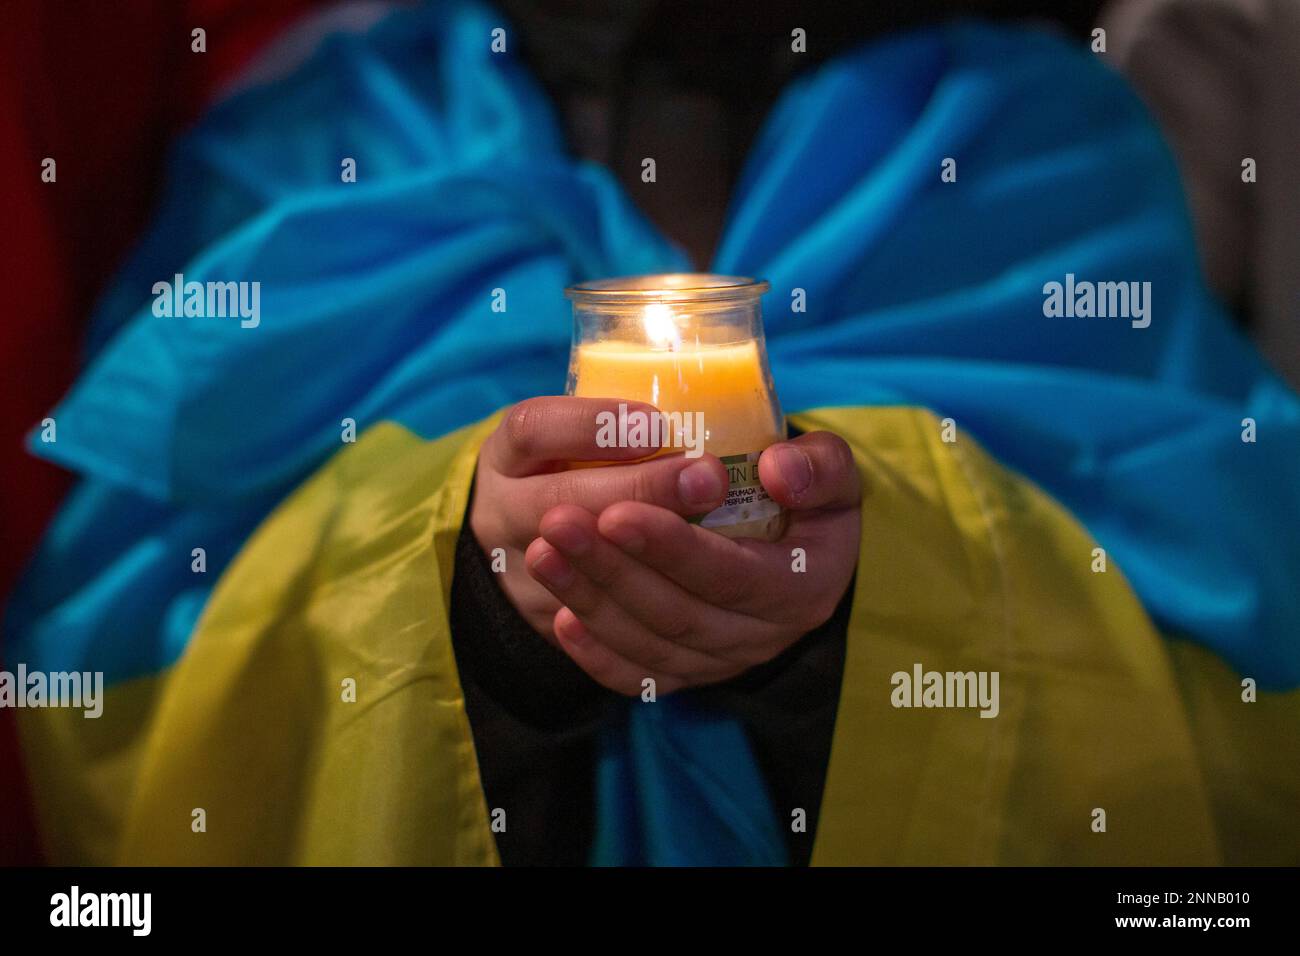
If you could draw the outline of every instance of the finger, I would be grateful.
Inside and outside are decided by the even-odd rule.
[[[733,539],[689,523],[665,509],[634,502],[619,502],[602,511],[596,524],[600,533],[627,554],[661,574],[709,604],[743,614],[783,621],[782,606],[790,604],[790,565],[788,545],[749,539]]]
[[[619,655],[642,666],[649,673],[666,673],[690,679],[692,683],[728,674],[735,666],[659,634],[649,622],[656,616],[651,606],[640,605],[644,619],[637,617],[617,599],[616,594],[626,597],[638,584],[624,580],[635,564],[598,536],[594,516],[579,507],[567,506],[550,511],[542,523],[542,537],[529,546],[525,560],[530,572],[604,644]],[[709,630],[710,616],[696,613],[709,610],[660,578],[656,592],[665,600],[676,598],[676,607],[658,607],[658,616],[667,619],[671,614],[671,626],[682,636],[696,636]],[[652,572],[647,572],[639,583],[645,585]]]
[[[562,464],[579,461],[634,461],[654,452],[657,446],[620,447],[599,440],[603,418],[611,414],[616,422],[622,404],[624,413],[641,412],[646,415],[658,415],[656,408],[644,403],[622,401],[618,399],[583,398],[568,396],[548,396],[528,399],[512,406],[484,445],[482,453],[492,468],[507,476],[518,477],[547,472]]]
[[[703,601],[657,571],[627,555],[597,531],[591,515],[580,509],[559,507],[544,516],[540,529],[544,540],[558,550],[577,573],[580,586],[584,579],[600,592],[594,600],[604,598],[646,630],[673,645],[692,649],[715,661],[725,661],[725,667],[714,668],[704,657],[656,658],[648,656],[664,646],[619,649],[624,656],[664,671],[698,677],[711,670],[733,670],[736,664],[747,665],[760,662],[753,653],[770,627],[765,623]],[[587,608],[574,587],[562,599],[599,635],[620,633],[621,621],[602,622],[600,609]]]
[[[727,471],[719,459],[709,454],[694,459],[673,455],[634,464],[617,465],[601,468],[577,469],[526,479],[518,504],[508,517],[511,533],[522,540],[535,535],[543,515],[552,508],[562,504],[576,505],[594,513],[618,501],[637,501],[657,505],[683,515],[704,514],[719,506],[727,493]]]
[[[553,629],[560,647],[585,673],[602,686],[626,696],[638,696],[644,691],[646,678],[654,679],[655,695],[671,693],[684,685],[680,679],[667,675],[650,675],[645,672],[645,668],[622,657],[607,646],[596,640],[569,608],[563,607],[555,615]]]
[[[861,499],[861,480],[851,449],[843,439],[830,432],[821,431],[807,433],[787,442],[776,443],[764,450],[759,462],[760,479],[767,492],[784,507],[795,510],[848,508],[857,506]]]

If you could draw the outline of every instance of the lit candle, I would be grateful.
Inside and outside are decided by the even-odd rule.
[[[785,438],[785,426],[768,369],[759,303],[768,283],[736,277],[692,274],[671,274],[605,280],[577,285],[565,292],[574,301],[575,327],[568,386],[569,394],[647,402],[666,414],[669,426],[662,437],[665,453],[706,451],[722,458],[731,481],[723,506],[699,519],[701,525],[731,536],[778,538],[784,527],[784,513],[763,489],[757,475],[758,456],[766,446]]]

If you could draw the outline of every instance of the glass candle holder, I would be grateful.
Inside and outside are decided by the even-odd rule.
[[[574,285],[564,292],[573,302],[574,330],[566,392],[571,395],[645,402],[660,410],[660,454],[682,452],[694,457],[705,451],[720,457],[727,469],[730,487],[721,507],[693,521],[729,537],[779,538],[785,529],[785,511],[767,495],[758,478],[758,460],[763,448],[786,437],[786,426],[774,388],[766,354],[760,300],[770,285],[764,281],[726,275],[677,273],[607,279]]]

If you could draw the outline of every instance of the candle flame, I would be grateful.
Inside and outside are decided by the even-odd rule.
[[[668,305],[663,303],[653,303],[646,306],[643,315],[644,328],[649,342],[656,347],[677,350],[681,348],[681,337],[676,321],[676,316]]]

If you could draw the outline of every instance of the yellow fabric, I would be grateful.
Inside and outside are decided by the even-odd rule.
[[[378,425],[294,494],[257,532],[219,584],[192,642],[169,679],[126,817],[119,860],[124,863],[479,864],[498,862],[446,622],[455,544],[478,449],[489,423],[426,444],[395,425]],[[194,833],[191,822],[194,807],[206,812],[206,832]],[[356,702],[344,701],[346,679],[355,680]]]
[[[87,720],[79,708],[57,708],[16,711],[28,778],[39,815],[41,843],[46,859],[55,864],[104,866],[116,862],[123,821],[140,766],[146,737],[157,713],[158,698],[167,678],[164,674],[104,687],[102,716]]]
[[[800,426],[835,430],[852,444],[869,492],[864,502],[862,540],[843,689],[813,861],[818,864],[1214,864],[1224,859],[1204,775],[1201,764],[1178,678],[1188,679],[1205,662],[1188,659],[1188,673],[1175,674],[1169,652],[1113,562],[1103,574],[1092,572],[1094,542],[1068,513],[1029,482],[1003,469],[965,435],[944,443],[935,417],[917,409],[815,412]],[[999,671],[1001,713],[982,720],[975,710],[892,708],[890,676],[918,664],[935,671]],[[1294,811],[1300,789],[1294,735],[1300,724],[1296,693],[1275,706],[1294,736],[1269,755],[1266,742],[1237,734],[1238,760],[1252,775],[1263,760],[1289,762],[1272,797],[1292,812],[1267,814],[1294,861],[1297,829]],[[1230,686],[1220,699],[1201,692],[1191,702],[1229,724],[1250,712]],[[1277,848],[1260,839],[1236,852],[1277,856]],[[1093,832],[1094,810],[1104,810],[1106,832]],[[1233,795],[1225,793],[1223,810],[1235,814]]]
[[[1181,640],[1170,643],[1173,664],[1200,755],[1225,865],[1298,865],[1300,858],[1300,692],[1260,694],[1254,703],[1243,702],[1242,678],[1207,649]]]
[[[813,860],[817,864],[1231,863],[1300,861],[1296,808],[1300,803],[1300,692],[1242,702],[1239,678],[1207,651],[1159,637],[1117,568],[1092,573],[1094,542],[1059,505],[987,456],[966,435],[945,444],[934,416],[912,408],[828,409],[792,418],[797,427],[834,429],[852,444],[868,490],[842,695]],[[456,541],[479,447],[496,418],[429,443],[390,423],[372,428],[283,503],[254,535],[220,582],[189,646],[170,673],[111,689],[97,729],[56,711],[24,711],[24,735],[36,784],[50,848],[59,862],[385,864],[493,864],[498,862],[451,646],[447,612]],[[890,676],[920,663],[926,671],[999,671],[1000,714],[983,720],[975,709],[894,709]],[[206,813],[206,833],[191,827],[196,807]],[[1106,812],[1106,833],[1092,831],[1097,808]],[[344,701],[344,680],[355,680],[356,702]]]

